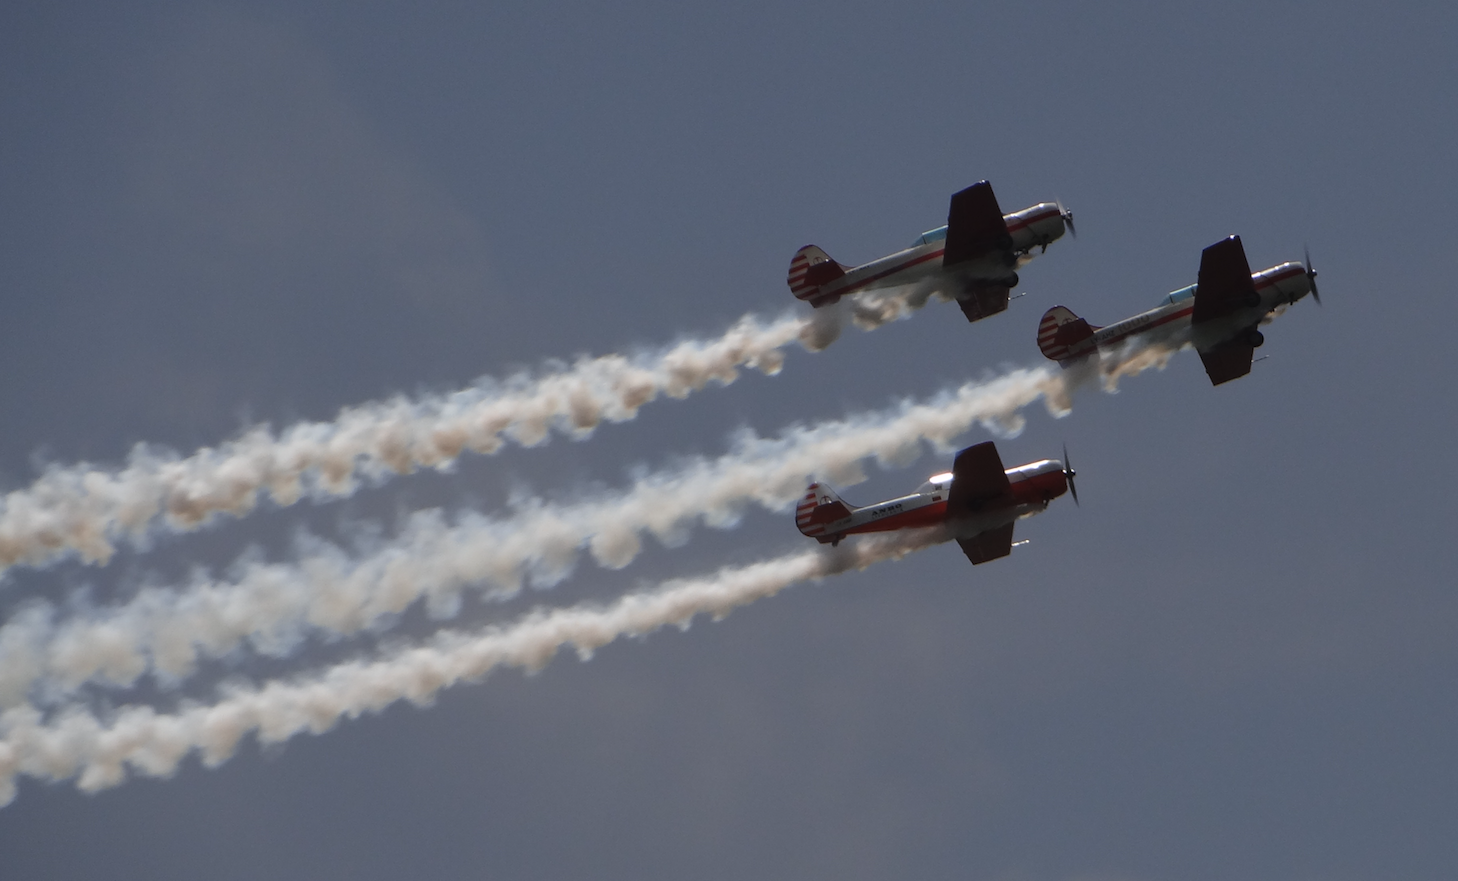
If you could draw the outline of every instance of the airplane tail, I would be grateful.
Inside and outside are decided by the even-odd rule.
[[[846,267],[833,260],[819,246],[807,245],[797,251],[790,266],[787,282],[792,292],[797,298],[811,302],[812,306],[818,307],[832,303],[839,299],[838,295],[821,295],[820,287],[845,275]]]
[[[1061,361],[1068,357],[1072,347],[1093,336],[1098,328],[1092,326],[1084,319],[1080,318],[1064,306],[1055,306],[1045,313],[1040,323],[1038,333],[1038,345],[1045,357],[1057,361]]]
[[[831,525],[850,516],[855,510],[841,499],[833,488],[823,483],[811,483],[796,508],[796,523],[801,533],[815,538],[822,543],[838,543],[839,537],[829,529]]]

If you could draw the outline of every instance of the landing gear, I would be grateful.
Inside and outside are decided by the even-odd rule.
[[[1264,341],[1264,336],[1260,331],[1253,329],[1244,334],[1244,342],[1248,345],[1254,348],[1260,347]]]

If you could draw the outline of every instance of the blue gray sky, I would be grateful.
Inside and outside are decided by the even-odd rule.
[[[263,422],[278,428],[391,395],[442,392],[558,358],[639,350],[721,331],[745,312],[773,316],[793,305],[783,278],[794,249],[812,241],[846,264],[888,254],[944,220],[950,192],[989,178],[1007,211],[1057,197],[1076,213],[1079,232],[1031,264],[1009,312],[971,326],[947,303],[813,354],[791,350],[782,373],[647,406],[635,421],[367,489],[346,501],[260,513],[121,553],[108,567],[12,568],[0,583],[0,609],[9,620],[42,599],[81,610],[251,558],[290,560],[302,534],[367,543],[424,508],[495,513],[526,493],[567,501],[692,455],[720,455],[745,428],[765,435],[931,395],[968,379],[1042,361],[1033,339],[1042,310],[1061,303],[1100,325],[1143,310],[1194,279],[1201,247],[1236,232],[1257,268],[1312,253],[1326,306],[1304,301],[1273,325],[1250,377],[1212,389],[1191,352],[1108,393],[1085,392],[1062,420],[1032,407],[1022,434],[998,442],[1009,464],[1072,451],[1082,496],[1018,527],[1030,544],[975,570],[949,545],[760,601],[727,617],[608,646],[584,664],[567,652],[535,675],[504,671],[419,709],[407,704],[204,769],[194,758],[170,779],[137,779],[94,795],[28,778],[0,817],[4,878],[978,878],[998,881],[1447,878],[1458,859],[1458,735],[1452,370],[1456,18],[1448,4],[733,4],[321,4],[9,4],[0,15],[0,413],[0,486],[23,489],[50,463],[121,463],[138,442],[188,453]],[[733,530],[701,528],[615,572],[583,562],[563,584],[504,605],[466,603],[464,627],[802,548],[790,516],[751,509]],[[210,671],[213,681],[262,679],[368,650],[348,642],[309,645],[287,665],[234,656]],[[858,504],[908,491],[949,460],[931,452],[845,491]],[[415,609],[382,641],[435,626]]]

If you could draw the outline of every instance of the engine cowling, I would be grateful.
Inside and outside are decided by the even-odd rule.
[[[1277,295],[1274,299],[1279,302],[1294,303],[1302,297],[1311,292],[1311,281],[1307,273],[1307,267],[1298,262],[1287,262],[1253,274],[1252,281],[1257,290],[1264,294],[1273,289]]]
[[[1063,235],[1066,227],[1062,211],[1057,203],[1045,202],[1006,216],[1004,220],[1011,235],[1013,251],[1028,251],[1035,247],[1045,246]]]

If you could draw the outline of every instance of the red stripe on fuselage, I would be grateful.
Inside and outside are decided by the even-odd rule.
[[[990,504],[970,512],[967,516],[973,517],[1011,508],[1028,505],[1040,505],[1067,492],[1066,479],[1061,471],[1051,471],[1014,481],[1010,484],[1011,500],[998,504]],[[880,519],[870,521],[842,530],[837,534],[846,535],[935,526],[947,521],[947,501],[938,501],[914,509]]]
[[[1306,270],[1299,265],[1277,276],[1266,277],[1262,277],[1258,274],[1253,274],[1253,284],[1258,290],[1291,278],[1305,274]],[[1259,282],[1254,281],[1259,278]]]
[[[1141,327],[1127,331],[1121,334],[1096,342],[1094,348],[1102,347],[1122,341],[1132,335],[1147,332],[1162,326],[1185,316],[1191,315],[1193,311],[1193,305],[1172,313]]]
[[[1193,310],[1193,305],[1186,308],[1181,309],[1141,327],[1096,343],[1100,347],[1122,341],[1131,335],[1150,331],[1185,316],[1192,314]],[[1288,270],[1276,276],[1262,276],[1258,274],[1252,274],[1253,287],[1258,291],[1305,273],[1305,269],[1298,266]]]
[[[1005,224],[1010,233],[1024,228],[1032,224],[1059,214],[1056,208],[1050,209],[1044,213],[1021,220],[1013,224]]]
[[[933,259],[943,256],[945,249],[939,249],[918,257],[842,288],[833,290],[834,294],[838,296],[851,293],[875,282]],[[1024,228],[1029,225],[1058,214],[1057,209],[1050,209],[1048,212],[1018,221],[1010,225],[1005,223],[1010,233]],[[821,288],[828,287],[822,284]]]
[[[845,535],[935,526],[943,523],[946,519],[947,501],[939,501],[901,513],[848,528],[841,533]]]
[[[933,259],[940,257],[945,253],[943,248],[918,257],[914,258],[901,265],[896,266],[877,274],[835,291],[839,295],[843,295],[864,287],[872,283]]]

